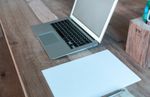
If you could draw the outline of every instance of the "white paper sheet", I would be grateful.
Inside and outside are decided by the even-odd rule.
[[[111,92],[115,91],[115,90],[123,88],[128,86],[141,80],[138,76],[134,73],[123,63],[109,51],[107,50],[100,52],[83,58],[73,61],[54,67],[44,70],[42,72],[52,92],[55,97],[99,97]]]

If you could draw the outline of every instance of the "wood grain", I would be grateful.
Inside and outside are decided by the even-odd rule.
[[[146,0],[119,0],[118,4],[114,13],[110,22],[110,24],[107,30],[109,35],[115,40],[119,42],[126,42],[128,33],[128,29],[130,20],[135,18],[140,17],[143,15],[143,11],[145,6]]]
[[[30,7],[33,11],[40,21],[44,23],[50,21],[57,19],[56,15],[51,12],[45,5],[41,0],[26,0],[28,3]]]
[[[150,60],[150,58],[148,56],[148,52],[150,44],[150,27],[143,22],[141,18],[136,18],[138,19],[131,20],[130,26],[129,29],[127,43],[126,48],[126,52],[138,63],[140,63],[137,65],[142,65],[140,66],[145,68],[149,66],[147,65],[150,64],[149,62],[148,64],[148,60]]]
[[[146,61],[147,65],[146,68],[147,66],[150,70],[150,45],[149,45],[146,57],[147,58]],[[150,44],[150,39],[149,42]]]
[[[14,66],[14,62],[11,56],[8,45],[7,44],[6,39],[3,34],[4,34],[1,23],[1,20],[0,23],[0,36],[1,34],[0,41],[0,97],[25,97],[20,81],[18,77],[18,75]]]
[[[42,0],[45,5],[59,18],[62,18],[70,15],[73,5],[73,4],[75,0]]]
[[[125,53],[126,52],[117,45],[121,43],[115,41],[111,38],[106,35],[102,43],[103,46],[99,45],[98,47],[90,49],[86,51],[82,52],[82,55],[79,53],[64,57],[57,60],[53,60],[49,59],[45,52],[40,43],[33,33],[31,29],[32,24],[33,25],[42,23],[42,20],[39,19],[34,12],[30,7],[28,2],[24,0],[0,0],[0,17],[3,23],[6,35],[8,39],[8,43],[12,51],[12,53],[16,62],[17,67],[15,68],[19,71],[25,90],[26,94],[27,92],[27,97],[53,97],[53,95],[50,90],[41,72],[41,70],[58,65],[62,63],[68,62],[68,61],[77,59],[77,58],[89,55],[100,51],[106,48],[110,49],[113,53],[125,63],[143,79],[144,80],[139,83],[135,84],[127,88],[137,97],[149,97],[150,93],[149,82],[150,78],[150,74],[149,70],[144,70],[136,65],[136,63]],[[61,18],[67,16],[70,12],[74,0],[41,0],[41,2],[43,2],[45,7],[47,7],[50,12],[55,13],[57,17]],[[122,35],[122,31],[127,30],[126,26],[122,26],[122,24],[127,25],[129,20],[127,16],[131,14],[124,15],[124,14],[128,13],[128,9],[123,11],[116,12],[121,14],[115,14],[116,18],[111,18],[116,20],[114,20],[110,24],[110,25],[115,33],[118,33]],[[143,2],[143,0],[137,0],[137,2],[133,2],[129,0],[120,0],[121,5],[122,9],[126,9],[125,6],[126,4],[126,7],[131,8],[129,12],[133,12],[137,13],[132,15],[138,16],[136,15],[140,13],[136,10],[139,8],[134,8],[136,6],[129,6],[135,4],[138,6],[142,6]],[[119,22],[123,19],[120,17],[124,18],[122,22]],[[109,34],[112,31],[110,30]],[[44,19],[44,21],[46,20],[48,19]],[[36,10],[39,11],[41,10]]]

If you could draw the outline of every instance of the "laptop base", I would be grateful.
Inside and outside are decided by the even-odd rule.
[[[98,42],[89,37],[92,42],[84,45],[82,46],[81,46],[71,49],[63,39],[52,26],[51,24],[57,22],[59,22],[63,20],[68,19],[70,21],[72,20],[69,18],[65,18],[63,19],[51,22],[38,25],[34,26],[32,26],[32,29],[35,34],[39,40],[41,44],[46,52],[50,59],[55,59],[71,54],[84,50],[89,48],[94,47],[98,45]],[[86,33],[87,32],[82,32],[86,35],[87,37]]]

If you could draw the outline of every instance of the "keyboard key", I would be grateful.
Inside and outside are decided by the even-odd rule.
[[[53,23],[52,25],[57,32],[68,45],[71,49],[81,46],[82,46],[86,44],[93,42],[85,36],[81,30],[80,30],[68,20],[64,20],[56,23]]]

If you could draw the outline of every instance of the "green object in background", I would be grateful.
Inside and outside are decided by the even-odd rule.
[[[146,7],[145,5],[143,16],[142,17],[144,22],[147,23],[149,21],[147,20],[149,15],[148,16],[150,9],[150,0],[147,0]]]
[[[150,0],[148,0],[147,3],[147,4],[150,8]]]
[[[144,22],[147,23],[147,14],[144,14],[143,17]]]

